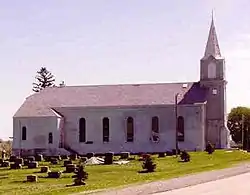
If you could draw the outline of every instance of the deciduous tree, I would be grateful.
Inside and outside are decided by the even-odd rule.
[[[248,140],[249,140],[250,128],[250,108],[244,107],[237,107],[232,109],[228,116],[228,120],[227,124],[228,128],[229,129],[232,136],[233,141],[238,144],[242,144],[245,145],[242,147],[246,148],[246,145],[250,144]],[[242,133],[243,133],[244,137],[243,140],[243,144],[242,142]],[[242,128],[244,131],[245,132],[242,132]]]

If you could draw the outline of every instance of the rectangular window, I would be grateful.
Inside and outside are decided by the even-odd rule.
[[[22,140],[26,140],[27,138],[27,130],[25,126],[23,126],[22,129]]]
[[[128,117],[127,120],[127,142],[133,142],[134,140],[134,122],[132,117]]]
[[[178,141],[183,142],[184,140],[184,128],[185,130],[184,121],[184,117],[180,116],[179,116],[177,120],[177,127],[178,137]]]
[[[86,142],[86,122],[85,118],[81,118],[79,121],[79,142]]]
[[[53,134],[51,133],[49,133],[49,136],[48,143],[51,144],[53,143]]]
[[[109,119],[107,118],[103,118],[103,142],[109,142]]]

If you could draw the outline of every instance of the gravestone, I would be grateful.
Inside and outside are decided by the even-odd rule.
[[[35,175],[28,175],[27,178],[27,182],[37,182],[37,176]]]
[[[40,173],[41,171],[41,173],[45,173],[49,172],[49,167],[48,166],[45,166],[41,167]]]

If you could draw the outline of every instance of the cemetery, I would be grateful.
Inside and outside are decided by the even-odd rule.
[[[111,152],[103,154],[98,154],[90,153],[83,156],[72,155],[68,156],[45,156],[41,155],[21,157],[15,156],[8,157],[3,155],[0,161],[0,194],[7,194],[68,194],[86,191],[92,191],[116,187],[123,187],[130,184],[137,184],[159,180],[168,179],[198,172],[206,171],[225,168],[232,166],[238,163],[250,160],[250,154],[240,150],[215,150],[208,145],[205,152],[195,152],[179,151],[177,156],[175,150],[164,153],[146,154],[130,154],[126,152],[119,154],[115,154]]]

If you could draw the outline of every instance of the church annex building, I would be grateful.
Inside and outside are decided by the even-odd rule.
[[[209,140],[219,148],[227,148],[229,144],[229,132],[226,126],[226,96],[225,61],[220,52],[213,19],[204,55],[200,61],[200,81],[184,83],[127,84],[117,85],[73,86],[64,86],[47,88],[26,98],[23,104],[13,116],[13,154],[27,154],[42,153],[46,155],[68,154],[72,153],[85,154],[91,152],[99,153],[112,152],[116,153],[125,152],[137,153],[142,152],[165,152],[175,148],[176,132],[176,125],[178,132],[178,143],[180,149],[193,150],[204,150],[206,144]],[[177,107],[175,103],[175,96],[177,100]]]

